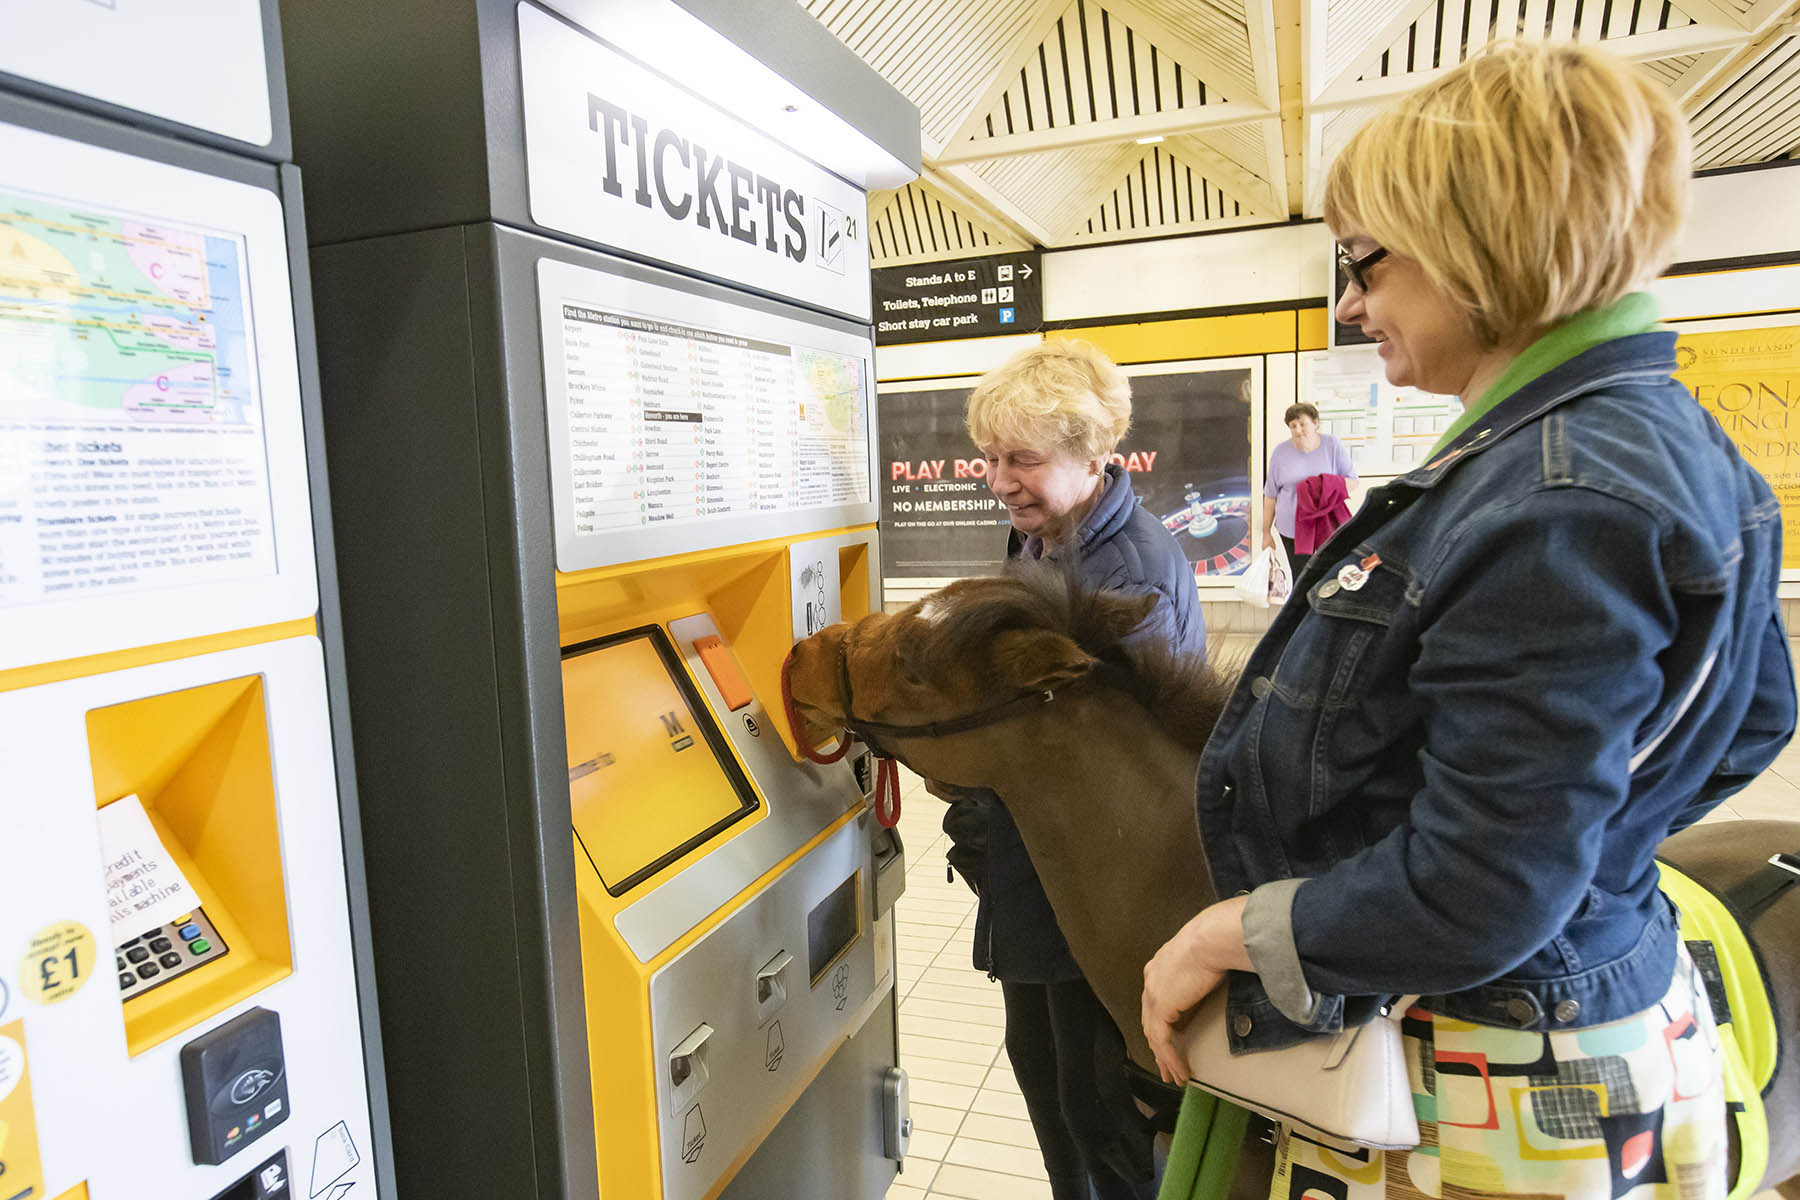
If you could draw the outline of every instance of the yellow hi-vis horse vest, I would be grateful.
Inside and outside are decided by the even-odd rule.
[[[1728,1012],[1715,1012],[1722,1049],[1726,1101],[1735,1119],[1740,1140],[1740,1166],[1727,1200],[1741,1200],[1754,1194],[1768,1165],[1769,1139],[1762,1094],[1772,1079],[1778,1057],[1778,1034],[1771,1001],[1746,934],[1716,895],[1660,860],[1661,888],[1678,910],[1680,935],[1684,942],[1703,941],[1711,944],[1719,966]]]

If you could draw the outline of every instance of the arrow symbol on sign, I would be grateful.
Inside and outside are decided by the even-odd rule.
[[[1033,272],[1033,268],[1028,264],[1021,264],[1019,268],[1021,278],[1028,279]]]

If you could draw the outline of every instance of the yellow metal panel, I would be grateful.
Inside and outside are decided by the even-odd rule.
[[[102,808],[128,794],[137,794],[165,850],[193,886],[229,951],[225,956],[124,1003],[128,1053],[134,1056],[196,1025],[291,973],[292,962],[262,677],[247,676],[89,711],[86,721],[97,806]]]
[[[556,583],[560,640],[565,647],[651,620],[664,621],[708,610],[714,617],[756,695],[770,714],[781,714],[780,669],[793,640],[792,611],[787,556],[789,537],[559,576]],[[866,549],[858,576],[845,578],[846,619],[858,614],[868,587]],[[870,524],[805,535],[806,540],[875,530]],[[796,751],[784,719],[772,722],[791,753]]]
[[[839,548],[840,605],[842,619],[849,623],[868,615],[871,606],[870,549],[867,541]]]
[[[102,654],[0,671],[0,692],[95,675],[117,670],[300,636],[316,635],[318,631],[316,619],[309,617],[285,622]]]
[[[1089,341],[1118,363],[1155,362],[1285,352],[1296,350],[1296,325],[1294,309],[1269,312],[1052,331],[1046,337]]]
[[[767,797],[763,807],[621,897],[609,895],[597,870],[576,850],[583,975],[601,1200],[632,1200],[662,1194],[656,1089],[661,1063],[654,1061],[648,1002],[649,977],[729,918],[862,811],[860,803],[850,805],[772,868],[648,963],[640,963],[613,926],[617,913],[700,854],[710,853],[768,818]],[[661,625],[703,612],[711,615],[760,702],[771,715],[780,713],[779,673],[794,636],[788,546],[798,538],[783,538],[557,577],[560,636],[564,647],[651,623]],[[599,681],[564,682],[569,729],[629,719],[619,709],[668,684],[660,661],[645,660]],[[612,840],[631,844],[641,863],[681,843],[664,822],[645,819],[643,803],[604,812],[571,787],[571,800],[584,842],[606,845]],[[839,548],[839,566],[845,618],[861,617],[867,609],[873,556],[866,544]],[[632,788],[660,806],[691,784],[661,776]],[[719,780],[708,751],[698,746],[683,753],[704,754],[708,789]],[[874,529],[861,526],[804,536],[806,540]],[[589,751],[572,743],[570,760]],[[785,720],[772,721],[786,741]],[[734,1163],[724,1176],[721,1188],[741,1164]]]
[[[1298,351],[1328,349],[1329,328],[1331,321],[1331,311],[1327,308],[1300,309],[1297,314],[1298,322]]]
[[[0,1134],[5,1136],[0,1143],[0,1163],[5,1169],[0,1188],[8,1196],[33,1196],[42,1191],[43,1181],[37,1124],[31,1086],[30,1052],[24,1021],[20,1019],[0,1027],[0,1036],[16,1044],[21,1059],[17,1064],[18,1075],[12,1088],[0,1101]]]
[[[656,1073],[662,1066],[653,1059],[647,985],[652,974],[721,924],[858,815],[853,809],[839,817],[647,964],[640,963],[616,932],[613,921],[618,911],[637,896],[614,898],[606,892],[597,875],[578,859],[577,879],[588,1036],[601,1200],[632,1200],[661,1194],[657,1124]],[[752,1140],[751,1153],[783,1114],[771,1114],[768,1126]],[[721,1190],[742,1164],[741,1159],[721,1176]]]

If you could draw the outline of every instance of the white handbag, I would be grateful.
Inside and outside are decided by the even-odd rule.
[[[1231,1055],[1227,1037],[1226,986],[1219,986],[1204,1000],[1192,1019],[1176,1034],[1176,1045],[1188,1065],[1193,1086],[1284,1124],[1301,1126],[1327,1143],[1383,1149],[1410,1149],[1420,1143],[1400,1024],[1403,1013],[1418,997],[1405,996],[1366,1024],[1278,1049]]]

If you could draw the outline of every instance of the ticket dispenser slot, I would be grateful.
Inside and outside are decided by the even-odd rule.
[[[784,950],[759,969],[756,979],[756,1022],[760,1027],[785,1004],[788,996],[790,977],[789,969],[793,961],[793,955]]]
[[[710,1073],[706,1059],[706,1048],[715,1031],[711,1025],[702,1023],[672,1049],[669,1056],[670,1113],[677,1116],[710,1081]]]
[[[903,844],[897,829],[880,827],[873,838],[872,856],[874,877],[873,898],[873,916],[878,920],[891,909],[905,889],[905,857]]]

